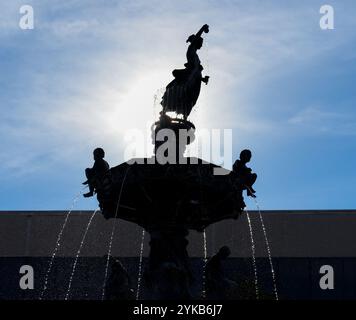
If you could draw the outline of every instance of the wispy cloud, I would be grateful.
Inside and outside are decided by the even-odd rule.
[[[356,135],[356,115],[348,113],[326,111],[319,107],[308,107],[299,112],[288,120],[289,124],[300,127],[302,131],[308,130],[308,132],[328,134],[334,135]]]

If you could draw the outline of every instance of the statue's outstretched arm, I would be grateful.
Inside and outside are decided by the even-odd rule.
[[[201,36],[203,32],[208,33],[209,31],[209,26],[206,24],[204,24],[201,28],[196,34],[197,37],[200,37]]]

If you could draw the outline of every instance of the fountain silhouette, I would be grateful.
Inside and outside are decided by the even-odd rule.
[[[140,291],[144,286],[145,298],[154,299],[193,299],[192,293],[193,275],[187,250],[188,242],[187,237],[191,229],[203,233],[204,260],[202,274],[202,288],[201,297],[206,298],[206,283],[205,270],[208,258],[207,251],[206,227],[225,219],[237,219],[243,214],[245,206],[242,193],[246,188],[246,180],[250,188],[258,176],[244,165],[249,161],[246,157],[246,152],[252,153],[247,149],[242,152],[245,156],[237,165],[237,171],[224,175],[215,174],[221,167],[198,158],[184,157],[185,148],[195,139],[195,126],[188,118],[199,97],[202,83],[208,84],[209,76],[202,77],[203,69],[198,54],[203,44],[202,34],[209,32],[209,25],[204,25],[199,31],[188,38],[187,61],[184,69],[177,69],[172,72],[174,78],[166,87],[162,96],[160,118],[153,125],[152,139],[155,155],[150,158],[132,159],[112,168],[100,176],[92,170],[91,174],[96,177],[95,183],[90,181],[90,186],[95,189],[101,212],[106,219],[114,219],[108,246],[108,253],[105,267],[101,298],[105,300],[105,291],[113,240],[118,219],[129,221],[143,228],[141,239],[136,295],[136,299],[140,299]],[[254,237],[249,214],[246,210],[250,234],[255,283],[256,298],[259,299],[259,294]],[[150,235],[148,261],[143,271],[143,250],[145,234]],[[274,282],[275,278],[272,260],[270,259]],[[245,177],[240,176],[241,172],[248,170]],[[155,94],[154,109],[158,98]],[[266,242],[268,243],[265,229],[263,225]],[[253,196],[254,192],[247,194]],[[267,244],[269,255],[270,250]]]

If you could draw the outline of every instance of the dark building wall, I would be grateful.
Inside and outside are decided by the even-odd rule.
[[[356,298],[356,211],[264,211],[262,214],[270,244],[278,287],[281,298],[294,299],[343,298]],[[0,299],[32,299],[37,298],[60,230],[65,218],[65,212],[0,212],[0,275]],[[108,245],[114,221],[106,221],[98,212],[93,221],[82,249],[73,283],[73,298],[99,299],[104,273],[103,257],[108,251]],[[250,237],[246,215],[237,220],[228,220],[207,228],[207,246],[208,256],[213,255],[223,245],[229,245],[232,250],[232,255],[226,265],[227,270],[236,281],[253,280]],[[92,212],[86,211],[73,211],[70,216],[64,232],[51,275],[48,297],[62,299],[82,237]],[[112,247],[112,254],[120,258],[128,269],[133,278],[137,279],[139,254],[141,243],[142,229],[132,224],[118,219]],[[258,212],[250,212],[256,249],[258,276],[262,292],[269,298],[273,290],[269,261]],[[189,253],[195,268],[196,277],[200,278],[202,270],[203,237],[201,233],[191,232],[189,238]],[[19,285],[19,268],[25,264],[33,266],[35,273],[35,290],[20,290]],[[335,290],[321,290],[319,283],[321,276],[320,267],[327,264],[334,268],[335,278]],[[144,245],[144,256],[147,256],[149,248],[147,234]]]
[[[354,257],[356,252],[356,211],[263,211],[262,213],[273,257]],[[61,211],[45,212],[0,212],[0,257],[17,257],[21,256],[42,257],[51,256],[60,229],[64,221],[66,212]],[[207,228],[208,255],[213,254],[221,245],[229,245],[232,250],[232,257],[247,257],[251,255],[250,235],[245,213],[237,220],[226,220]],[[117,219],[113,247],[113,254],[117,256],[134,257],[138,255],[141,242],[142,229],[134,224]],[[88,232],[81,256],[94,257],[106,254],[112,227],[113,220],[106,221],[99,212],[95,217]],[[83,234],[92,212],[88,211],[73,211],[64,230],[59,252],[59,256],[75,256]],[[266,256],[263,234],[258,212],[250,211],[251,218],[256,245],[256,254],[261,257]],[[192,257],[203,257],[202,241],[203,237],[201,233],[191,232],[189,236],[189,252]],[[149,237],[146,237],[144,255],[147,255]]]

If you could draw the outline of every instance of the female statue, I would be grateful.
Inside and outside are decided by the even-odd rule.
[[[202,36],[203,32],[208,33],[209,31],[209,27],[206,23],[197,33],[190,36],[186,41],[189,45],[186,56],[188,61],[185,65],[185,69],[177,69],[172,72],[174,80],[167,85],[166,90],[163,96],[161,103],[163,107],[163,113],[173,111],[178,114],[182,114],[185,120],[186,120],[197,100],[199,96],[201,86],[201,82],[208,83],[209,78],[208,76],[202,77],[202,72],[203,68],[200,61],[197,51],[203,46],[203,40]]]

